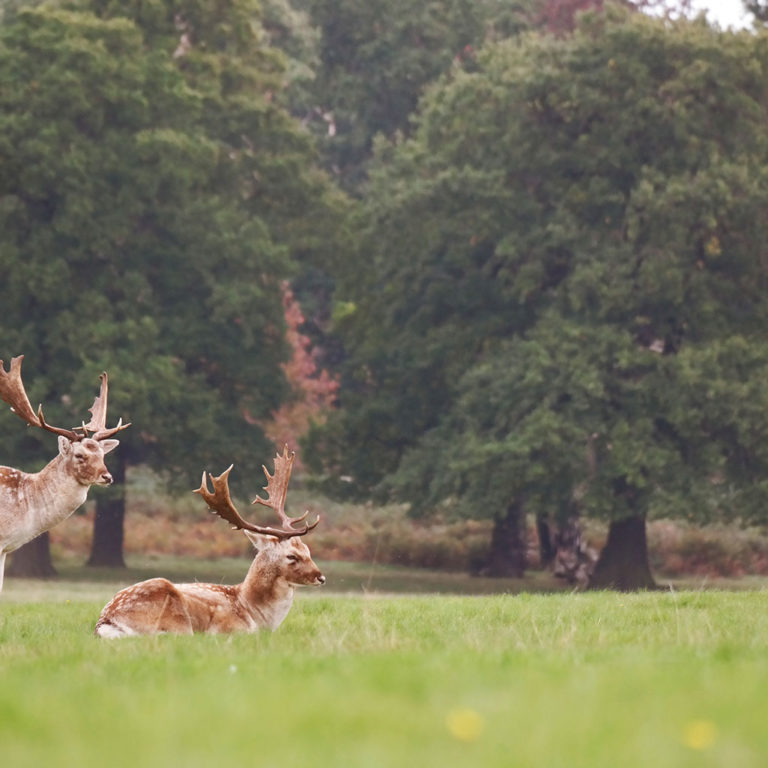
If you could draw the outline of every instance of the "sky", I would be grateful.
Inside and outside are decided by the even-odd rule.
[[[748,27],[750,17],[744,10],[741,0],[692,0],[692,6],[696,11],[703,10],[707,12],[707,16],[710,21],[716,23],[723,28],[730,27]]]

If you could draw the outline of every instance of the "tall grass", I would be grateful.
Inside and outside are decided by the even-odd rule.
[[[693,766],[761,767],[768,764],[768,592],[710,592],[619,594],[371,597],[304,593],[276,634],[221,637],[156,637],[107,642],[91,637],[99,602],[0,603],[0,755],[7,766],[222,766],[470,766],[674,768]]]

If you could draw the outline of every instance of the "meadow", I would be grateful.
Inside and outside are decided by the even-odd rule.
[[[8,581],[0,605],[0,751],[7,766],[219,766],[484,766],[696,767],[761,768],[768,763],[768,590],[688,590],[633,594],[599,593],[396,594],[375,588],[397,587],[398,571],[374,575],[342,569],[335,575],[362,582],[356,592],[335,592],[332,566],[327,590],[304,590],[279,631],[252,636],[150,637],[108,642],[92,637],[92,626],[115,583],[84,580],[64,565],[61,582]]]

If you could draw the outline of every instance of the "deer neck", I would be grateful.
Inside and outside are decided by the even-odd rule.
[[[36,515],[42,530],[47,530],[73,513],[86,499],[88,487],[78,482],[68,469],[62,455],[58,455],[39,472],[26,477],[26,483],[22,483],[29,510]]]
[[[239,589],[239,599],[259,626],[273,630],[279,626],[288,614],[293,602],[295,588],[279,575],[277,564],[268,561],[257,555],[250,567],[245,579]]]
[[[60,455],[55,458],[38,473],[30,474],[7,468],[4,475],[13,480],[0,495],[0,550],[8,552],[15,550],[41,533],[48,530],[72,514],[85,500],[88,488],[80,484],[68,471],[63,459]]]

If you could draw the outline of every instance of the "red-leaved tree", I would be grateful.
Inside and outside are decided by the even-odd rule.
[[[304,435],[312,423],[321,423],[334,403],[339,385],[338,380],[323,369],[319,370],[309,337],[299,331],[305,320],[300,305],[287,281],[283,286],[283,305],[287,328],[286,337],[292,349],[292,355],[289,361],[283,364],[283,369],[292,391],[291,396],[283,406],[273,414],[271,421],[265,425],[265,433],[278,447],[287,444],[291,449],[297,448],[300,437]]]

